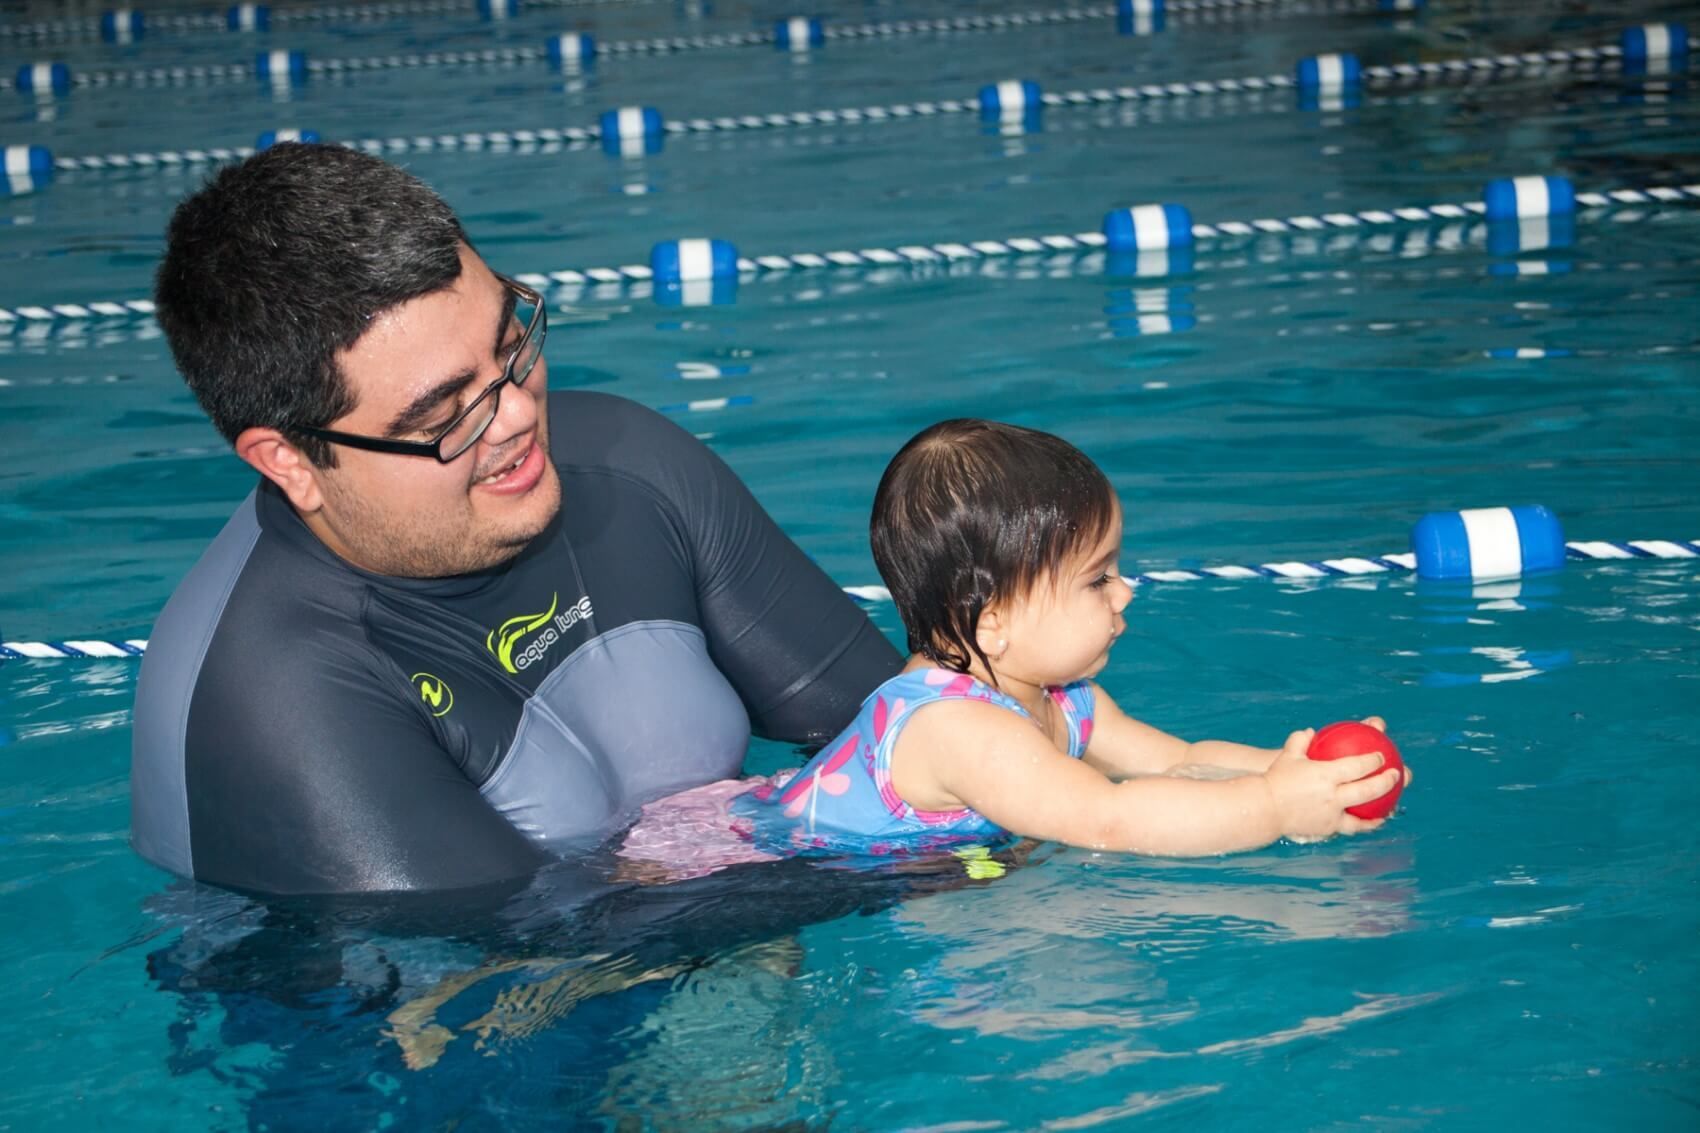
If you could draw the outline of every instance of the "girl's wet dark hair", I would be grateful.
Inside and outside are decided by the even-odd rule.
[[[1080,450],[1053,434],[981,419],[951,419],[929,427],[908,442],[889,463],[876,492],[870,528],[873,557],[905,625],[909,650],[951,670],[966,671],[975,657],[989,670],[989,660],[975,641],[980,613],[991,603],[1019,598],[1059,571],[1069,557],[1091,548],[1109,531],[1115,515],[1116,495],[1105,474]]]

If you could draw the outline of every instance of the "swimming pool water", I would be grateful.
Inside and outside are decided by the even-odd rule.
[[[1394,822],[1364,838],[1186,863],[1046,848],[864,873],[779,868],[576,905],[570,867],[501,910],[273,907],[175,885],[127,849],[130,661],[10,661],[0,672],[0,1128],[794,1128],[967,1130],[1207,1128],[1692,1128],[1700,1091],[1695,1069],[1700,779],[1691,757],[1700,669],[1700,562],[1573,563],[1557,575],[1476,587],[1393,578],[1142,586],[1103,683],[1129,711],[1172,731],[1275,743],[1292,727],[1383,713],[1418,777]],[[945,415],[987,415],[1061,432],[1106,467],[1127,508],[1126,570],[1400,551],[1411,520],[1433,508],[1544,502],[1578,539],[1700,536],[1696,338],[1700,218],[1691,205],[1629,208],[1581,221],[1571,244],[1516,256],[1490,251],[1480,224],[1417,225],[1343,239],[1260,236],[1200,248],[1192,271],[1142,278],[1073,252],[915,270],[832,270],[744,282],[731,305],[661,308],[642,289],[558,292],[551,307],[550,377],[662,407],[728,459],[792,535],[844,585],[875,583],[864,526],[878,472],[906,437]],[[671,137],[660,154],[622,161],[592,149],[398,153],[456,207],[491,264],[513,273],[641,262],[655,239],[709,233],[750,255],[1090,231],[1114,205],[1178,199],[1202,222],[1470,200],[1489,176],[1555,171],[1588,189],[1700,183],[1700,126],[1686,76],[1656,88],[1610,75],[1546,75],[1374,93],[1352,108],[1303,112],[1279,92],[1047,110],[1037,129],[1008,133],[970,116]],[[1304,53],[1345,48],[1376,64],[1614,41],[1623,23],[1696,16],[1679,4],[1435,3],[1413,17],[1284,2],[1124,38],[1108,22],[839,43],[801,59],[758,47],[603,60],[576,77],[536,64],[383,70],[276,91],[249,81],[79,90],[49,101],[6,91],[4,144],[45,144],[62,156],[250,145],[261,130],[299,124],[338,139],[588,124],[601,109],[641,101],[677,118],[916,102],[1021,74],[1056,90],[1284,72]],[[173,586],[253,481],[199,414],[151,321],[62,321],[0,332],[0,639],[141,637]],[[145,297],[168,211],[203,170],[65,171],[38,193],[0,198],[0,307]],[[763,27],[792,9],[764,0],[696,14],[666,2],[534,7],[497,26],[466,13],[274,29],[269,38],[326,57],[522,44],[577,26],[605,40]],[[255,48],[233,36],[157,33],[130,47],[0,35],[8,65],[50,54],[87,69],[239,60]],[[1030,9],[929,1],[823,11],[840,23]],[[9,4],[1,28],[100,8]],[[775,770],[796,754],[758,741],[748,769]]]

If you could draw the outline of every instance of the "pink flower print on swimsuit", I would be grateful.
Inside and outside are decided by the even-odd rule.
[[[892,784],[890,759],[897,737],[917,708],[943,699],[977,699],[1028,716],[1017,701],[970,676],[938,668],[928,668],[892,677],[867,698],[855,720],[781,789],[759,790],[733,800],[734,813],[753,818],[755,843],[770,848],[828,848],[867,853],[877,844],[906,845],[999,837],[1007,833],[971,809],[937,812],[917,811],[902,800]],[[1080,758],[1091,734],[1094,699],[1090,684],[1080,682],[1049,690],[1068,724],[1070,756]]]
[[[800,818],[822,792],[828,796],[839,796],[849,792],[851,785],[851,777],[840,770],[850,759],[859,745],[860,737],[851,735],[823,761],[818,759],[813,761],[793,778],[778,800],[788,818]]]

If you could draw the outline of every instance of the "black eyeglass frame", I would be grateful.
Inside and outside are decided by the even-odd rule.
[[[375,437],[310,426],[294,426],[291,431],[320,440],[375,452],[433,458],[442,464],[451,463],[471,449],[488,429],[499,410],[500,392],[505,385],[523,386],[541,358],[543,342],[547,332],[546,305],[540,293],[505,276],[497,275],[498,281],[518,299],[534,304],[533,315],[504,365],[502,376],[492,383],[430,441],[412,441]],[[443,442],[491,396],[497,399],[486,422],[455,453],[444,455],[442,448]],[[534,337],[538,339],[536,356],[524,374],[515,375],[513,366],[531,343]]]

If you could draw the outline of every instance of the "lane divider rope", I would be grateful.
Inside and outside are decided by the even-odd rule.
[[[1482,80],[1499,81],[1581,70],[1608,70],[1621,66],[1621,49],[1613,44],[1364,68],[1363,84],[1375,92]],[[871,106],[665,120],[661,130],[674,136],[923,120],[981,111],[978,98],[949,98]],[[584,126],[544,127],[340,140],[338,144],[375,154],[494,150],[546,146],[589,148],[600,143],[604,132],[598,124]],[[1291,90],[1298,84],[1291,73],[1043,92],[1039,99],[1047,109],[1084,108],[1122,103],[1165,102],[1211,96],[1251,95]],[[58,171],[161,168],[242,160],[256,152],[252,145],[98,155],[54,157],[53,166]]]
[[[1013,13],[874,22],[821,29],[826,42],[871,42],[920,36],[1029,30],[1114,19],[1118,8],[1113,3]],[[349,74],[370,71],[476,65],[513,65],[545,61],[549,57],[545,46],[500,47],[457,51],[432,51],[345,58],[304,58],[308,75]],[[1379,0],[1173,0],[1167,10],[1181,24],[1189,21],[1214,23],[1251,18],[1292,17],[1377,10]],[[135,69],[70,72],[73,87],[98,89],[238,80],[256,76],[254,62],[219,64],[184,64]],[[775,45],[779,34],[772,29],[597,42],[597,58],[671,55],[691,51]]]
[[[1089,252],[1105,248],[1107,238],[1100,232],[1080,233],[870,248],[740,257],[737,262],[741,276],[752,278],[804,270],[931,265],[1026,255]],[[1385,231],[1404,225],[1481,219],[1487,207],[1478,200],[1430,205],[1208,223],[1193,223],[1192,232],[1197,243],[1266,235]],[[155,310],[150,299],[0,307],[0,331],[73,320],[148,316]],[[552,289],[653,281],[653,271],[648,264],[623,265],[515,274],[515,278],[529,286]],[[1626,188],[1575,193],[1576,203],[1587,210],[1612,210],[1625,207],[1685,204],[1700,200],[1700,183],[1676,187]]]
[[[750,277],[804,270],[944,263],[1057,252],[1077,253],[1105,248],[1107,241],[1102,232],[1081,233],[876,248],[739,257],[739,274]],[[1483,217],[1487,208],[1480,200],[1464,202],[1251,220],[1193,224],[1192,233],[1196,242],[1273,234],[1315,233],[1379,229],[1438,221],[1452,222]],[[515,277],[532,287],[580,286],[603,283],[652,281],[654,273],[647,263],[622,266],[521,274]],[[1576,193],[1577,204],[1592,209],[1700,201],[1700,183],[1679,188],[1662,187]]]
[[[1269,262],[1261,254],[1255,262],[1247,253],[1281,241],[1284,251],[1297,256],[1334,255],[1359,246],[1400,257],[1399,270],[1356,270],[1354,279],[1376,282],[1421,282],[1474,278],[1481,270],[1457,265],[1420,270],[1411,262],[1413,257],[1459,253],[1478,247],[1489,225],[1484,218],[1474,217],[1435,225],[1257,235],[1216,245],[1224,255],[1195,257],[1190,274],[1179,280],[1146,276],[1118,281],[1121,287],[1185,291],[1189,295],[1206,296],[1219,291],[1301,281],[1314,282],[1332,275],[1335,269],[1311,269],[1247,277],[1227,274]],[[912,262],[861,271],[862,282],[871,287],[914,278],[961,277],[1057,279],[1104,275],[1110,253],[1102,249],[1048,250],[1005,257]],[[85,347],[93,334],[99,346],[160,338],[158,323],[137,317],[141,321],[0,323],[0,351],[21,340],[32,345],[61,338]],[[1564,248],[1553,248],[1563,267],[1554,269],[1547,260],[1517,259],[1500,265],[1522,275],[1555,270],[1637,273],[1685,269],[1693,259],[1680,257],[1620,262],[1569,259]],[[608,301],[623,303],[653,297],[655,283],[626,280],[569,286],[553,283],[545,276],[529,276],[541,282],[551,301],[563,304]],[[1487,352],[1487,357],[1516,359],[1596,356],[1611,352],[1505,346]],[[1196,313],[1198,325],[1263,313],[1263,306]],[[772,285],[787,280],[812,288],[809,274],[772,272],[750,282]],[[55,379],[0,379],[0,388],[88,383]],[[678,407],[692,411],[752,403],[753,399],[718,399]],[[1308,326],[1302,334],[1360,333],[1348,323]],[[1294,299],[1353,294],[1351,283],[1334,290],[1303,290],[1292,293]],[[1661,214],[1626,210],[1612,212],[1613,221],[1630,222]],[[226,449],[173,449],[176,455],[223,454]]]
[[[405,2],[318,6],[297,8],[271,8],[266,15],[272,26],[323,24],[336,21],[367,23],[388,19],[435,15],[477,17],[477,8],[470,0],[411,0]],[[0,25],[0,39],[25,39],[37,41],[101,39],[103,32],[99,17],[80,20],[65,19],[24,24]],[[228,14],[223,10],[197,13],[146,13],[146,36],[162,31],[175,34],[211,32],[230,34]],[[527,8],[560,8],[630,6],[657,3],[662,0],[524,0]]]
[[[1345,557],[1311,561],[1295,561],[1148,571],[1125,577],[1131,585],[1215,580],[1226,581],[1258,579],[1310,580],[1413,572],[1416,568],[1416,555],[1406,552],[1367,557]],[[135,658],[145,655],[148,639],[118,640],[0,641],[0,660]],[[1565,543],[1567,558],[1574,560],[1612,561],[1700,559],[1700,539],[1686,540],[1576,541]],[[880,586],[847,586],[844,592],[865,605],[890,601],[889,590]]]

